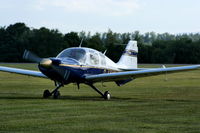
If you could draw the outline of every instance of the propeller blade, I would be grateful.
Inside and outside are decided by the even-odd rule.
[[[27,60],[38,63],[42,61],[42,58],[39,57],[33,53],[27,50],[25,50],[23,55],[23,59]]]

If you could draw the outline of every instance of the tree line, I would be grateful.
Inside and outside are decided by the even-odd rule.
[[[135,31],[131,33],[116,33],[110,30],[104,33],[96,33],[92,34],[89,32],[71,32],[64,34],[60,32],[56,29],[50,29],[43,27],[37,29],[28,27],[23,23],[16,23],[10,25],[6,27],[0,27],[0,62],[25,62],[22,58],[23,53],[26,48],[41,57],[54,57],[60,52],[64,49],[71,47],[78,47],[82,41],[82,47],[88,47],[96,49],[103,52],[107,49],[106,55],[114,61],[117,62],[122,54],[125,47],[129,40],[134,40],[138,41],[138,46],[139,50],[138,59],[139,63],[155,63],[186,64],[195,64],[200,63],[200,33],[190,34],[178,34],[176,35],[167,33],[159,34],[154,32],[150,32],[142,34],[138,31]]]

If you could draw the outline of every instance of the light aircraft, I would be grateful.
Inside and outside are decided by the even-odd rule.
[[[82,83],[89,85],[93,89],[101,95],[104,99],[108,100],[111,98],[111,94],[107,91],[103,93],[99,89],[94,86],[94,83],[99,82],[103,82],[114,81],[119,87],[137,78],[168,73],[183,71],[198,69],[200,68],[200,65],[194,65],[177,67],[173,67],[165,68],[167,67],[157,68],[138,68],[137,63],[137,58],[138,52],[137,41],[130,40],[127,45],[122,55],[117,63],[115,63],[107,57],[106,57],[105,53],[102,53],[96,50],[90,48],[80,47],[75,47],[66,49],[61,52],[57,57],[51,58],[41,58],[30,52],[26,50],[24,53],[23,58],[38,63],[38,67],[40,71],[36,71],[7,67],[0,66],[0,71],[32,76],[50,79],[54,81],[56,88],[52,91],[44,90],[43,97],[47,98],[53,95],[56,100],[60,95],[59,88],[70,83],[76,83],[79,89],[79,84]]]

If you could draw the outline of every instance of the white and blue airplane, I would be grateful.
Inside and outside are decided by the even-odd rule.
[[[24,52],[23,58],[38,63],[38,67],[40,71],[36,71],[7,67],[0,66],[0,71],[32,76],[50,79],[54,81],[56,87],[51,93],[49,90],[45,90],[43,94],[43,98],[47,98],[53,95],[56,100],[60,95],[59,88],[70,83],[76,83],[79,89],[79,84],[82,83],[89,85],[93,89],[101,95],[104,99],[109,100],[111,97],[109,91],[104,92],[104,93],[94,86],[94,83],[99,82],[105,82],[114,81],[119,87],[131,81],[136,78],[149,76],[162,74],[176,72],[192,70],[199,69],[200,65],[194,65],[177,67],[173,67],[165,68],[167,67],[159,68],[138,68],[137,59],[138,52],[137,41],[129,41],[121,57],[117,63],[114,62],[107,57],[102,53],[96,50],[90,48],[80,47],[75,47],[66,49],[61,52],[57,57],[53,58],[40,58],[28,51]]]

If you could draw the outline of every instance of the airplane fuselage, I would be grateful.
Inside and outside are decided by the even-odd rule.
[[[116,63],[115,63],[103,54],[93,49],[87,48],[70,48],[64,50],[55,58],[51,58],[53,66],[53,69],[52,67],[48,67],[42,66],[39,64],[38,66],[41,72],[51,79],[62,83],[65,84],[77,82],[82,83],[86,82],[83,78],[88,75],[93,75],[105,73],[109,73],[121,71],[122,70],[118,69]]]

